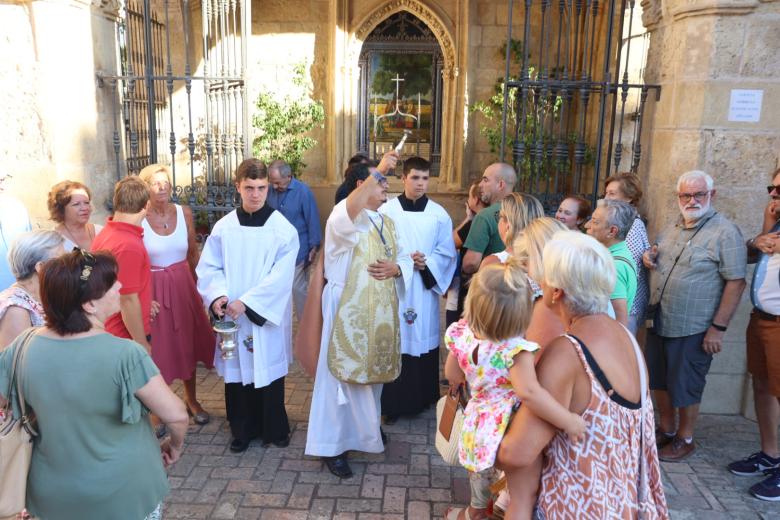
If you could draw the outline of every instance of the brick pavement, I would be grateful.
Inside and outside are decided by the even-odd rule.
[[[331,475],[320,460],[303,455],[312,387],[311,380],[296,367],[287,378],[286,402],[293,432],[290,446],[285,449],[263,448],[255,441],[244,454],[234,455],[228,449],[230,434],[225,420],[223,385],[216,373],[198,369],[198,397],[212,416],[212,423],[202,426],[190,425],[183,457],[170,471],[171,492],[165,504],[165,519],[322,519],[345,520],[414,519],[441,518],[448,505],[467,503],[468,483],[465,469],[445,466],[434,448],[435,415],[432,410],[412,419],[401,419],[394,425],[384,427],[390,441],[384,454],[354,453],[349,457],[355,476],[343,480]],[[755,451],[757,443],[756,424],[741,417],[705,415],[700,420],[697,454],[684,463],[662,465],[668,503],[674,519],[780,519],[780,504],[759,501],[747,495],[746,490],[758,478],[735,477],[725,470],[724,463]]]

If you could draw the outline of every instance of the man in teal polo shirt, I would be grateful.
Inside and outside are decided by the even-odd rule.
[[[481,199],[488,206],[477,214],[473,221],[467,238],[463,245],[466,250],[462,265],[462,272],[468,275],[473,274],[479,267],[483,257],[505,250],[505,246],[498,232],[498,216],[501,204],[501,200],[512,192],[517,181],[517,176],[513,167],[505,163],[494,163],[487,167],[480,182]]]
[[[637,275],[636,268],[632,255],[625,242],[625,238],[633,223],[636,216],[636,211],[629,203],[616,200],[600,199],[590,221],[586,225],[587,233],[608,248],[613,257],[616,271],[616,282],[614,290],[610,297],[615,319],[624,325],[628,327],[628,317],[636,295],[637,287]]]

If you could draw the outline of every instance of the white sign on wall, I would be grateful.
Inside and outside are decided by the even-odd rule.
[[[763,90],[731,89],[728,117],[728,121],[741,122],[759,122],[761,113]]]

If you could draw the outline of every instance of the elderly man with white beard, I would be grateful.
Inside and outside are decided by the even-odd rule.
[[[656,243],[643,255],[643,262],[651,272],[649,316],[652,322],[645,353],[650,377],[650,387],[654,393],[660,415],[656,437],[660,460],[671,462],[684,460],[695,451],[693,436],[701,398],[713,355],[721,352],[724,334],[736,309],[745,286],[747,253],[742,235],[736,226],[711,206],[716,193],[711,176],[701,171],[689,171],[678,178],[677,195],[681,217],[660,234]],[[679,425],[674,424],[679,414]]]

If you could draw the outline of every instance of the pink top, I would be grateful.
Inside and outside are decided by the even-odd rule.
[[[654,433],[654,416],[647,386],[644,407],[629,408],[613,401],[595,377],[577,340],[567,335],[575,349],[590,380],[591,399],[582,416],[588,425],[585,440],[573,445],[564,433],[558,432],[546,448],[538,505],[542,517],[548,520],[560,519],[600,518],[621,519],[665,519],[669,517],[662,485]],[[640,471],[640,457],[645,471]],[[640,360],[640,370],[646,370]]]
[[[0,292],[0,320],[4,317],[5,313],[9,307],[17,306],[28,311],[32,326],[39,327],[44,325],[44,311],[41,303],[36,300],[20,286],[14,284]]]

